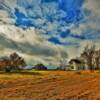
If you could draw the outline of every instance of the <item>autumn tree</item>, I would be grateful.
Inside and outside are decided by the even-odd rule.
[[[22,69],[26,66],[26,64],[23,58],[18,55],[17,53],[14,53],[10,55],[10,62],[11,60],[10,66],[12,66],[12,69],[17,69],[15,70]]]

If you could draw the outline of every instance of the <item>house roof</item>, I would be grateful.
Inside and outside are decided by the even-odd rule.
[[[71,59],[69,62],[70,64],[74,62],[78,64],[81,64],[83,62],[78,59]]]

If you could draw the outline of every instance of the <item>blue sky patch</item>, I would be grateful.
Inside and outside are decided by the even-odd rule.
[[[16,21],[16,25],[19,26],[25,26],[29,27],[33,25],[31,20],[27,17],[26,17],[24,13],[23,15],[23,13],[18,10],[20,9],[15,9]]]
[[[52,37],[48,39],[49,42],[53,42],[52,43],[61,45],[62,44],[60,40],[56,37]]]

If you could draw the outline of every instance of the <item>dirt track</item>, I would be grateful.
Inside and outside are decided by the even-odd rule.
[[[80,72],[82,73],[74,72],[59,72],[53,71],[55,72],[39,72],[42,74],[32,75],[33,74],[29,75],[17,74],[8,75],[0,74],[0,100],[100,100],[100,73],[98,72],[93,73],[87,72]]]

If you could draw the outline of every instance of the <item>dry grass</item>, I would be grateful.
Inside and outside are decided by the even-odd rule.
[[[100,71],[91,72],[89,71],[81,71],[75,72],[71,71],[65,72],[67,71],[31,71],[29,72],[23,72],[9,73],[11,74],[7,73],[0,72],[0,100],[100,100]]]

